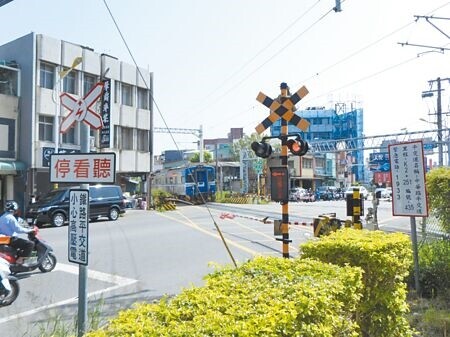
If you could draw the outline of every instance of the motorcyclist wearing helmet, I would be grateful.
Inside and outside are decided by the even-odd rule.
[[[8,236],[12,238],[11,239],[10,246],[16,249],[18,257],[16,261],[17,264],[23,264],[25,257],[29,257],[34,247],[34,243],[31,241],[17,236],[21,233],[27,234],[35,231],[32,229],[26,228],[20,225],[20,224],[14,215],[18,211],[19,207],[16,201],[7,201],[5,205],[5,210],[4,214],[0,218],[0,235]]]

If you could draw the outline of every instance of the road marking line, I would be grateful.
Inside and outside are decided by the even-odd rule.
[[[184,215],[178,211],[175,212],[177,212],[188,220],[188,222],[183,221],[179,219],[172,217],[163,213],[159,213],[158,215],[173,220],[190,227],[210,236],[215,238],[221,241],[220,235],[212,233],[207,230],[202,228]],[[255,256],[261,255],[262,254],[258,252],[243,246],[227,238],[226,242],[231,245]]]
[[[114,284],[113,286],[88,293],[87,296],[89,298],[103,294],[138,282],[138,280],[123,277],[115,275],[92,270],[88,270],[88,278]],[[0,324],[5,323],[9,321],[33,315],[40,312],[64,305],[78,302],[78,296],[61,301],[33,309],[17,314],[6,317],[0,318]],[[55,266],[55,271],[60,271],[78,275],[78,267],[70,265],[58,263],[56,267]]]
[[[98,280],[103,282],[112,283],[121,286],[127,286],[138,281],[133,279],[123,277],[116,275],[88,269],[88,278]],[[78,275],[78,266],[58,263],[54,270],[61,271],[73,274]]]

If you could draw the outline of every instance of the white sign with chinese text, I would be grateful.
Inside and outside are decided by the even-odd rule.
[[[63,182],[64,183],[115,183],[115,153],[79,153],[69,154],[53,154],[50,158],[50,182],[55,183]]]
[[[407,142],[389,145],[389,152],[392,182],[393,206],[393,215],[404,216],[415,216],[424,217],[428,216],[427,198],[425,184],[425,172],[423,146],[422,141]]]
[[[89,213],[89,190],[75,189],[77,190],[70,190],[69,195],[69,215],[68,238],[68,261],[76,263],[86,265],[88,264],[88,235]]]

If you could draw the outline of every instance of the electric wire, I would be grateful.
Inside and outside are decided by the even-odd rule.
[[[338,61],[326,67],[322,70],[315,73],[302,81],[299,82],[295,85],[297,86],[323,74],[333,68],[345,62],[358,55],[364,51],[374,46],[388,38],[413,24],[417,22],[417,20],[413,20],[408,23],[397,28],[391,32],[386,34],[381,37],[349,54]],[[380,73],[385,72],[396,67],[409,62],[417,58],[416,57],[404,61],[384,69],[355,81],[348,84],[342,87],[343,88],[350,86],[351,84],[355,84],[361,81],[369,79],[372,76],[376,76]],[[431,11],[427,14],[429,15],[449,5],[450,2],[446,2]],[[322,97],[340,89],[335,89],[316,97]],[[311,99],[301,101],[306,102],[311,101]],[[267,62],[260,66],[257,70],[266,64]],[[229,94],[230,90],[223,95]],[[241,84],[242,81],[238,83]],[[248,110],[252,108],[246,109]],[[328,13],[324,14],[327,15]]]
[[[241,84],[247,80],[257,72],[271,61],[281,54],[281,51],[285,50],[289,46],[314,27],[328,15],[333,12],[334,12],[334,8],[332,8],[323,14],[315,21],[305,29],[284,45],[265,61],[259,66],[248,74],[229,89],[223,94],[219,96],[209,104],[215,103],[223,98],[233,91],[237,89]],[[200,112],[204,110],[203,108]]]
[[[318,0],[298,17],[284,29],[278,34],[252,57],[248,60],[223,81],[213,90],[208,94],[207,94],[203,100],[207,100],[210,97],[220,89],[228,82],[235,77],[240,73],[259,56],[265,51],[273,44],[283,35],[288,31],[298,22],[303,18],[318,5],[321,0]],[[202,108],[199,112],[203,111]],[[208,106],[209,108],[209,103]]]
[[[312,97],[303,101],[305,103],[323,96],[327,95],[336,91],[341,90],[348,87],[367,80],[374,77],[391,70],[401,66],[418,59],[421,56],[415,56],[413,57],[405,60],[393,65],[387,67],[365,76],[361,78],[348,83],[341,86],[337,88],[330,90],[323,94]]]
[[[150,90],[150,89],[130,49],[127,42],[118,25],[116,20],[109,7],[106,0],[102,0],[124,44],[135,66],[147,89]],[[217,231],[218,231],[220,237],[235,267],[237,267],[237,263],[224,237],[220,228],[214,218],[202,194],[199,189],[197,180],[195,176],[191,173],[193,179],[195,183],[195,185],[204,205],[205,205]],[[156,102],[152,94],[151,98],[156,107],[158,112],[172,139],[177,149],[177,151],[181,152],[173,136],[173,134],[170,130],[165,119]]]

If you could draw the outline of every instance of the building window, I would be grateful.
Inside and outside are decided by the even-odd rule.
[[[137,92],[138,96],[138,108],[140,109],[144,109],[148,110],[149,109],[148,94],[148,89],[138,88]]]
[[[121,130],[121,148],[124,150],[133,150],[133,129],[131,128],[122,127]]]
[[[304,158],[302,158],[302,168],[309,169],[313,168],[312,167],[312,159]]]
[[[75,141],[75,126],[72,126],[67,132],[63,133],[62,138],[62,142],[68,144],[76,144]]]
[[[125,105],[129,106],[133,106],[133,105],[132,86],[127,84],[122,83],[122,104]]]
[[[16,69],[11,69],[0,67],[0,94],[2,94],[14,96],[18,96],[18,85],[19,71]]]
[[[72,70],[64,77],[63,82],[63,92],[75,94],[77,94],[76,87],[76,72],[75,70]]]
[[[325,166],[325,159],[323,158],[316,158],[316,167],[324,168]]]
[[[84,76],[83,87],[83,92],[85,96],[93,87],[96,83],[96,77],[93,75],[85,74]]]
[[[55,66],[48,64],[44,63],[40,63],[40,86],[44,88],[53,89],[54,87],[54,82]]]
[[[39,140],[44,141],[53,141],[53,125],[54,119],[53,117],[40,115],[39,118]]]
[[[137,150],[143,152],[148,152],[149,150],[149,131],[147,130],[142,130],[138,129],[137,132]]]

